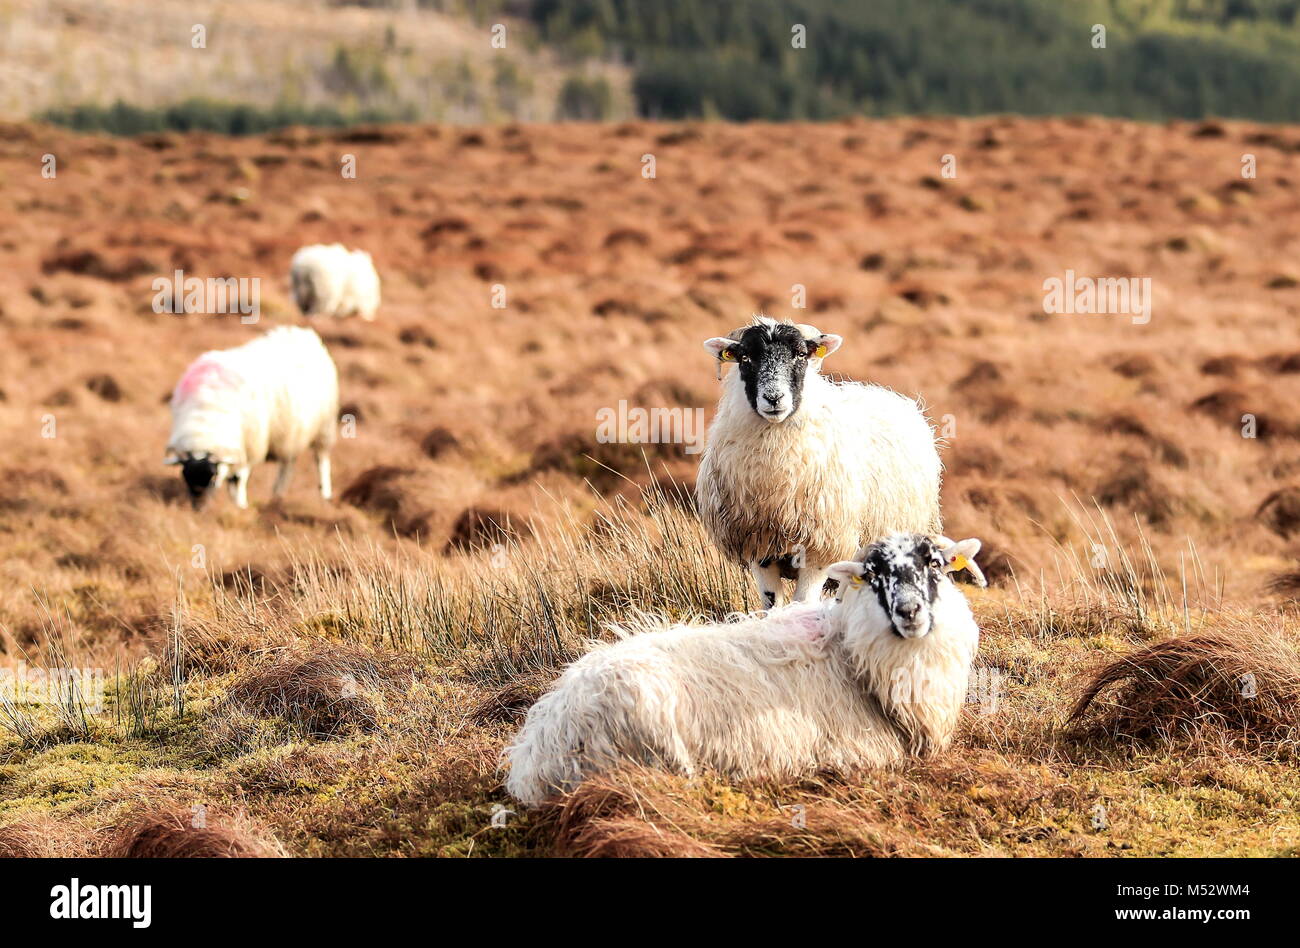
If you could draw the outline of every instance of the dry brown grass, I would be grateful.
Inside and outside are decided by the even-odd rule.
[[[60,839],[88,839],[79,852],[128,845],[93,828],[135,826],[142,811],[170,814],[126,834],[142,847],[231,847],[222,818],[212,840],[176,829],[199,800],[217,814],[247,812],[297,854],[321,855],[880,856],[1215,852],[1214,834],[1233,826],[1232,847],[1272,853],[1300,842],[1276,822],[1300,783],[1273,725],[1294,712],[1294,621],[1279,614],[1275,637],[1244,651],[1242,634],[1225,638],[1230,613],[1177,598],[1168,581],[1128,554],[1099,577],[1061,565],[1070,589],[969,589],[983,632],[979,669],[1000,675],[993,704],[986,679],[977,679],[954,746],[934,760],[779,784],[735,784],[710,773],[689,779],[647,768],[631,768],[590,780],[571,795],[495,826],[494,807],[516,808],[502,794],[496,758],[526,709],[600,623],[651,607],[683,618],[745,590],[743,573],[712,560],[699,525],[685,509],[652,492],[641,510],[616,500],[584,531],[572,526],[507,548],[508,568],[494,568],[486,554],[454,568],[425,572],[423,558],[352,549],[342,565],[298,560],[272,592],[250,585],[186,599],[176,605],[175,634],[119,684],[110,705],[127,700],[128,713],[107,712],[95,722],[94,737],[6,750],[12,819],[3,832],[30,846],[23,822],[34,814],[58,813]],[[1194,720],[1196,728],[1164,727],[1159,743],[1132,741],[1138,729],[1104,716],[1112,706],[1147,723]],[[1249,665],[1257,677],[1262,703],[1233,705],[1226,686]],[[1097,691],[1082,734],[1067,726],[1072,699],[1090,683]],[[1205,740],[1212,714],[1246,733],[1253,741]],[[159,698],[145,728],[132,725],[140,687]],[[1094,678],[1099,654],[1119,655],[1137,651],[1120,671]],[[1103,803],[1112,821],[1103,832],[1091,824],[1092,810]],[[1152,784],[1163,788],[1158,807],[1148,792]],[[1190,625],[1192,650],[1177,635]],[[1222,660],[1231,641],[1235,665]],[[1206,835],[1188,835],[1189,819]]]
[[[200,815],[191,809],[159,808],[142,811],[110,831],[102,855],[111,858],[268,858],[285,856],[284,848],[267,830],[256,825],[244,815],[210,811],[205,806]]]
[[[1184,212],[1141,182],[1171,176],[1209,189],[1254,127],[1228,122],[1223,140],[1119,121],[901,120],[788,127],[777,140],[767,129],[705,124],[672,130],[639,121],[618,126],[481,128],[477,146],[440,127],[395,127],[362,146],[333,131],[300,130],[254,139],[101,140],[33,126],[12,126],[0,151],[4,349],[0,409],[0,436],[24,450],[6,465],[0,525],[13,538],[0,597],[0,639],[38,655],[43,637],[29,590],[38,589],[110,658],[123,644],[140,651],[169,612],[177,576],[205,596],[204,572],[282,579],[292,550],[342,563],[342,544],[412,545],[456,559],[493,522],[542,531],[564,512],[590,517],[595,490],[632,496],[649,469],[690,482],[698,460],[676,446],[597,443],[594,412],[626,398],[633,407],[710,407],[717,387],[698,341],[734,325],[762,304],[783,317],[793,279],[809,287],[810,318],[849,340],[827,368],[923,395],[936,422],[952,415],[943,503],[949,524],[985,539],[990,576],[1038,578],[1060,542],[1079,538],[1060,498],[1098,499],[1130,545],[1139,519],[1153,532],[1156,557],[1175,575],[1179,537],[1213,550],[1229,595],[1249,596],[1296,561],[1289,500],[1297,443],[1282,393],[1299,340],[1296,290],[1268,290],[1259,245],[1284,254],[1300,156],[1272,152],[1248,203],[1221,208],[1212,249],[1170,253],[1160,238],[1199,230]],[[297,245],[336,238],[372,251],[385,281],[384,313],[375,324],[322,326],[343,377],[343,400],[358,432],[334,451],[341,503],[320,503],[301,469],[284,503],[265,503],[271,471],[255,472],[248,515],[219,503],[201,517],[185,509],[176,477],[157,466],[168,417],[162,398],[191,358],[294,318],[284,271]],[[1037,314],[1042,279],[1070,265],[1080,272],[1149,274],[1167,292],[1151,325]],[[153,314],[151,279],[180,265],[190,274],[261,277],[263,321]],[[959,210],[946,193],[921,186],[914,166],[931,150],[980,152],[968,185],[1018,195],[978,214]],[[1103,219],[1059,222],[1069,193],[1110,165],[1104,142],[1122,137],[1134,150]],[[34,148],[78,157],[66,175],[49,182],[30,170]],[[509,304],[497,311],[476,268],[487,260],[503,271]],[[343,183],[332,170],[341,149],[361,149],[367,175]],[[678,172],[642,180],[636,159],[652,146]],[[1266,437],[1244,440],[1227,410],[1256,413]],[[891,195],[881,219],[862,219],[863,191]],[[726,207],[726,229],[681,208]],[[1192,405],[1229,389],[1236,394],[1209,413]],[[990,126],[997,126],[999,149],[977,149]],[[464,326],[484,326],[484,338],[467,346]],[[40,437],[43,416],[56,420],[57,437]],[[813,242],[786,239],[786,230],[813,233]]]
[[[899,826],[876,821],[858,805],[832,798],[781,805],[763,796],[750,796],[711,780],[688,781],[653,771],[633,768],[623,772],[591,778],[573,792],[546,806],[540,817],[542,824],[553,823],[553,843],[561,854],[586,857],[671,858],[771,855],[820,856],[906,856],[941,855],[942,848],[928,844]]]
[[[1070,712],[1071,719],[1109,737],[1141,740],[1197,737],[1209,732],[1252,745],[1270,745],[1293,749],[1300,734],[1300,654],[1294,641],[1274,632],[1243,626],[1232,630],[1201,634],[1162,641],[1110,662],[1091,679]]]
[[[407,692],[415,673],[410,663],[392,655],[377,654],[351,645],[311,643],[281,647],[259,657],[226,689],[226,699],[233,711],[284,719],[306,737],[326,739],[357,731],[375,731],[385,714],[392,713],[387,704]]]
[[[472,711],[473,718],[480,723],[506,723],[521,724],[528,710],[554,681],[554,670],[547,669],[516,678],[489,692]]]
[[[1225,122],[1223,138],[1196,137],[1194,127],[1098,120],[934,119],[781,126],[686,125],[391,127],[370,138],[305,129],[241,141],[202,136],[112,141],[23,124],[0,134],[0,438],[13,449],[0,478],[0,648],[5,666],[59,662],[51,616],[80,662],[107,670],[106,708],[74,728],[51,707],[16,706],[22,739],[0,720],[0,828],[53,818],[72,846],[142,810],[206,803],[231,814],[243,806],[295,855],[519,855],[563,851],[740,854],[1279,854],[1300,846],[1291,812],[1300,782],[1277,724],[1295,711],[1281,657],[1185,643],[1218,636],[1249,645],[1239,615],[1295,643],[1297,415],[1286,399],[1300,342],[1300,290],[1268,287],[1283,258],[1294,259],[1300,154],[1267,145],[1248,201],[1224,202],[1207,224],[1156,182],[1215,190],[1233,174],[1256,126]],[[568,810],[490,820],[504,798],[495,760],[527,706],[590,636],[639,610],[712,618],[755,606],[751,581],[702,536],[687,496],[698,461],[675,445],[600,444],[594,414],[625,399],[640,407],[710,407],[717,383],[699,344],[764,307],[847,337],[828,369],[922,395],[947,436],[943,506],[952,532],[982,537],[991,590],[970,592],[983,631],[979,668],[1000,682],[1000,701],[969,706],[952,749],[938,761],[776,788],[633,772],[587,787]],[[221,503],[196,516],[158,463],[168,423],[164,397],[189,360],[295,318],[284,273],[298,245],[338,239],[373,252],[385,285],[377,322],[321,325],[358,431],[333,452],[340,501],[322,503],[303,469],[282,501],[267,502],[272,470],[254,472],[249,512]],[[1041,281],[1070,267],[1080,274],[1152,276],[1157,309],[1151,323],[1042,313]],[[261,277],[262,322],[153,313],[151,279],[179,265],[189,274]],[[945,152],[964,155],[961,179],[937,189],[922,182]],[[1091,218],[1075,218],[1069,193],[1108,181]],[[1106,681],[1076,726],[1068,716],[1080,693],[1109,665]],[[685,483],[687,495],[640,495],[653,474]],[[1259,703],[1238,702],[1231,680],[1254,672]],[[30,155],[59,154],[59,178],[42,180]],[[340,151],[358,152],[361,177],[338,179]],[[1258,415],[1264,437],[1243,439],[1237,410]],[[810,315],[787,306],[794,281],[808,287]],[[977,210],[961,208],[967,191],[1006,196]],[[639,157],[657,153],[659,177],[641,179]],[[490,286],[507,284],[508,307],[492,308]],[[1100,802],[1110,815],[1104,831],[1088,815]],[[793,804],[805,806],[805,830],[788,822]],[[1168,740],[1132,740],[1157,724]]]
[[[0,826],[0,859],[17,858],[48,858],[68,854],[66,830],[58,821],[42,816],[33,816]]]

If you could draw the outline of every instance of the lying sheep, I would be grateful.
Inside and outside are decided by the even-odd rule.
[[[503,754],[510,765],[505,788],[525,805],[536,805],[555,791],[569,791],[589,775],[629,760],[691,775],[706,767],[732,778],[794,778],[821,770],[887,765],[909,754],[924,755],[944,748],[956,727],[978,641],[978,629],[965,598],[945,573],[972,562],[980,541],[968,539],[941,549],[929,536],[897,534],[871,545],[861,558],[832,564],[828,573],[842,584],[839,602],[797,605],[723,624],[662,626],[648,621],[612,644],[600,646],[568,666],[553,688],[533,705],[519,734]]]
[[[756,317],[751,325],[705,342],[705,348],[721,362],[739,365],[726,379],[695,486],[698,506],[704,526],[725,553],[752,571],[766,608],[783,602],[782,577],[796,578],[795,599],[807,602],[820,597],[829,564],[853,555],[863,544],[895,531],[935,534],[942,528],[939,501],[941,466],[931,427],[915,401],[880,386],[830,380],[819,373],[822,361],[838,349],[843,339],[807,326]]]
[[[234,349],[206,352],[188,367],[176,386],[171,399],[173,426],[163,464],[179,464],[195,510],[201,507],[212,490],[225,482],[238,508],[248,507],[247,484],[252,465],[276,459],[280,465],[273,492],[278,497],[287,487],[295,459],[309,447],[316,453],[322,498],[331,498],[329,451],[336,438],[339,394],[336,368],[318,335],[310,329],[281,327]]]
[[[359,314],[365,320],[372,321],[380,304],[380,283],[370,255],[362,250],[348,251],[342,244],[312,245],[297,250],[291,261],[290,277],[294,299],[304,317],[317,315],[343,317]]]

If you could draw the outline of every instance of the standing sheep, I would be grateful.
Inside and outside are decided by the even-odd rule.
[[[335,441],[339,399],[337,369],[317,334],[309,329],[282,326],[234,349],[206,352],[188,367],[176,386],[171,399],[173,426],[163,464],[179,464],[195,510],[200,508],[213,489],[225,482],[238,508],[248,507],[247,484],[252,465],[276,459],[280,465],[273,495],[280,496],[287,487],[295,459],[309,447],[316,454],[322,498],[331,498],[329,450]]]
[[[860,559],[835,563],[829,571],[844,591],[837,603],[797,605],[723,624],[644,627],[571,663],[551,690],[533,705],[519,734],[504,753],[510,765],[505,788],[525,805],[536,805],[552,793],[569,791],[587,776],[629,760],[691,775],[707,767],[733,778],[796,778],[820,770],[889,765],[909,754],[924,755],[943,749],[951,738],[964,702],[979,632],[964,594],[944,575],[951,569],[972,564],[980,542],[971,538],[942,548],[930,537],[898,534],[871,545]]]
[[[342,244],[310,245],[297,251],[291,261],[290,278],[294,298],[303,316],[319,315],[341,317],[359,314],[365,321],[372,321],[380,304],[380,283],[370,255],[362,250],[348,251]]]
[[[939,497],[941,467],[932,430],[916,401],[876,385],[830,381],[819,372],[822,361],[841,346],[842,337],[760,316],[749,326],[703,343],[715,359],[739,365],[726,379],[701,464],[696,489],[699,512],[706,529],[726,554],[751,570],[766,608],[782,604],[782,576],[796,579],[795,600],[808,601],[819,598],[830,563],[852,556],[864,544],[895,531],[937,533],[941,528]]]

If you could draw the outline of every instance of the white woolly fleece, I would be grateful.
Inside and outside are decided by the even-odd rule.
[[[304,314],[343,317],[356,314],[371,322],[380,304],[380,283],[370,255],[362,250],[348,251],[342,244],[328,245],[311,245],[299,249],[291,260],[290,277],[294,299]]]
[[[257,464],[270,458],[291,461],[308,448],[329,448],[335,441],[339,400],[337,370],[318,335],[310,329],[281,326],[237,348],[205,352],[185,372],[172,394],[173,427],[167,450],[181,455],[204,453],[236,467]]]
[[[873,594],[850,589],[841,603],[799,604],[721,624],[665,626],[648,619],[615,643],[599,646],[570,665],[550,691],[534,704],[514,741],[503,753],[509,765],[506,789],[525,805],[536,805],[556,791],[569,791],[589,775],[628,759],[689,775],[708,767],[732,778],[791,778],[822,770],[887,765],[910,753],[921,754],[944,748],[956,727],[978,641],[978,629],[963,594],[946,577],[940,580],[930,634],[908,640],[896,635]]]
[[[725,553],[743,565],[792,553],[801,545],[806,564],[817,569],[852,556],[864,545],[893,532],[939,533],[941,526],[939,498],[941,467],[932,429],[916,402],[881,386],[829,380],[817,371],[819,364],[810,362],[799,410],[780,425],[758,418],[748,401],[739,371],[727,374],[695,487],[702,522]]]

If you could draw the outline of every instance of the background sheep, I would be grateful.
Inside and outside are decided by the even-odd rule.
[[[372,321],[380,304],[380,289],[379,278],[369,254],[360,250],[348,251],[342,244],[310,245],[297,251],[291,261],[290,277],[294,299],[304,317],[318,315],[342,317],[358,314],[367,321]]]
[[[296,457],[309,447],[316,453],[322,498],[331,497],[329,451],[335,440],[339,398],[336,368],[318,335],[311,329],[284,327],[269,332],[235,349],[205,352],[184,372],[171,397],[173,424],[164,464],[179,464],[195,508],[200,507],[213,488],[225,482],[238,507],[247,508],[247,484],[252,465],[274,458],[280,465],[273,494],[282,495],[288,484]]]
[[[941,550],[930,537],[899,534],[871,545],[861,559],[835,563],[829,571],[843,589],[841,601],[824,605],[796,604],[761,617],[714,625],[642,626],[615,643],[597,648],[569,666],[551,691],[534,703],[518,736],[505,753],[510,766],[506,789],[524,804],[536,805],[552,792],[572,789],[586,776],[626,760],[662,766],[689,775],[706,766],[734,778],[790,778],[820,770],[889,764],[908,753],[925,754],[946,746],[957,723],[978,641],[978,630],[965,597],[944,574],[961,557],[972,559],[980,544],[970,539]]]
[[[816,599],[826,581],[829,563],[852,556],[865,543],[893,532],[937,533],[941,528],[939,501],[941,467],[931,427],[915,401],[879,386],[829,380],[820,374],[821,361],[839,348],[842,337],[758,316],[751,325],[705,342],[705,347],[721,362],[737,362],[739,369],[726,377],[697,480],[696,493],[701,520],[724,552],[752,570],[766,608],[783,602],[782,576],[796,578],[796,600]]]

